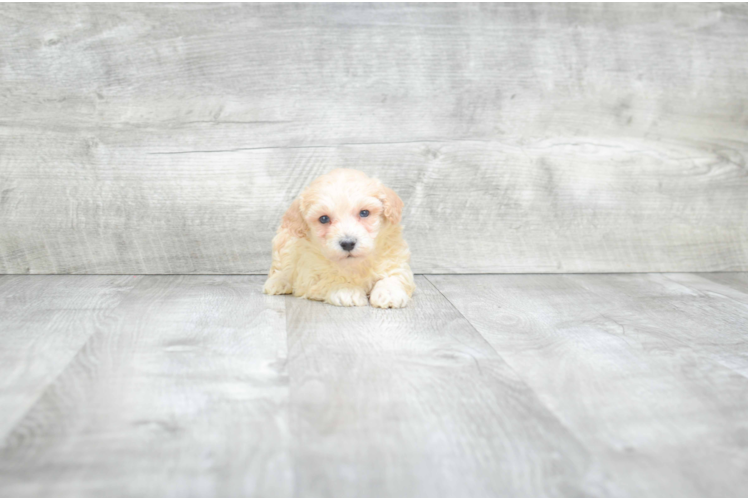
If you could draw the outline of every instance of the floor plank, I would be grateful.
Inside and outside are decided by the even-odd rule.
[[[92,335],[105,329],[121,318],[114,312],[124,296],[138,279],[126,276],[0,276],[0,416],[0,442],[54,380]]]
[[[744,274],[649,274],[645,275],[544,275],[420,276],[414,301],[407,309],[340,308],[296,298],[263,296],[262,276],[0,276],[0,496],[745,496],[748,492],[748,296]]]
[[[8,437],[0,452],[0,494],[6,496],[286,496],[291,493],[291,462],[288,454],[287,381],[285,370],[285,318],[282,303],[261,294],[262,277],[144,276],[120,304],[116,322],[94,334],[58,379],[50,386]]]
[[[744,272],[737,272],[731,273],[697,273],[696,275],[714,282],[722,284],[733,288],[744,293],[748,293],[748,273]]]
[[[666,291],[666,297],[650,303],[645,303],[645,307],[656,314],[674,330],[679,332],[678,341],[701,353],[708,354],[718,362],[748,378],[748,294],[731,287],[694,274],[686,273],[669,273],[661,275],[652,275],[651,279],[659,281],[663,291]],[[656,293],[657,289],[650,285],[639,283],[634,293]]]
[[[738,301],[696,291],[673,280],[679,276],[649,275],[527,275],[523,276],[436,276],[428,277],[471,322],[561,420],[615,475],[614,479],[635,496],[745,496],[748,492],[748,379],[715,355],[739,348],[743,351],[748,339],[748,309]]]
[[[541,405],[535,396],[494,350],[427,280],[418,276],[418,290],[413,303],[404,310],[378,310],[371,308],[341,308],[287,297],[291,404],[290,411],[295,445],[296,494],[307,496],[572,496],[611,494],[605,487],[604,474],[579,442]]]

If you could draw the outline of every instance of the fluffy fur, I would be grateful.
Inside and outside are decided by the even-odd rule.
[[[415,288],[414,278],[408,262],[410,254],[407,244],[403,239],[400,221],[403,203],[396,193],[379,182],[356,170],[338,169],[320,177],[310,184],[292,204],[284,216],[273,242],[272,265],[264,289],[265,294],[290,294],[339,306],[363,306],[369,304],[382,308],[398,308],[406,306]],[[349,244],[354,241],[356,245],[350,251],[340,244]],[[326,215],[330,220],[327,224],[321,222],[319,218]],[[361,217],[361,210],[369,210],[369,216]]]

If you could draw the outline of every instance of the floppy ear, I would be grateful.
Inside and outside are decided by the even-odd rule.
[[[403,203],[399,196],[391,189],[381,184],[378,198],[383,202],[384,212],[384,216],[393,224],[397,224],[400,222],[403,208]]]
[[[308,227],[306,221],[305,221],[301,212],[301,197],[297,197],[292,203],[282,219],[281,227],[287,230],[294,236],[301,238],[305,237],[307,235]]]

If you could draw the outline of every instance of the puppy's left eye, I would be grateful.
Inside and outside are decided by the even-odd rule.
[[[360,213],[360,217],[364,217],[364,218],[369,216],[370,212],[367,210],[361,210]]]

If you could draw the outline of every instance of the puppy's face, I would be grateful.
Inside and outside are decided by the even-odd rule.
[[[380,229],[387,223],[399,223],[402,206],[402,201],[393,191],[385,187],[377,180],[368,178],[365,174],[354,170],[340,169],[331,172],[315,180],[302,194],[299,199],[299,212],[306,226],[306,237],[318,247],[325,257],[332,261],[345,265],[363,260],[373,252]]]

